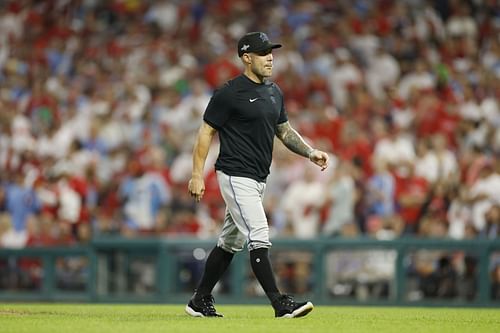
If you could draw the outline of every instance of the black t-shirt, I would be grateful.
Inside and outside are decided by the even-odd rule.
[[[252,81],[243,74],[229,81],[215,92],[210,101],[204,114],[204,121],[217,130],[219,134],[220,144],[220,152],[214,168],[232,176],[248,177],[260,181],[265,181],[268,175],[272,159],[273,142],[276,131],[276,126],[288,120],[284,105],[283,94],[276,84],[269,82],[259,84]]]

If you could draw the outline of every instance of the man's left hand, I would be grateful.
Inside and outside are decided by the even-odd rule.
[[[325,170],[328,167],[329,155],[325,152],[315,149],[309,154],[309,158],[312,162],[321,167],[321,171]]]

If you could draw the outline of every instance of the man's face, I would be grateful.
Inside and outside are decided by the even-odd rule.
[[[272,74],[273,61],[272,49],[267,50],[256,53],[250,53],[250,57],[252,58],[251,68],[252,72],[258,76],[263,77],[270,77]]]

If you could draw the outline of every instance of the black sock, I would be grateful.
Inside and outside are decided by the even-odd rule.
[[[217,246],[211,251],[208,257],[206,262],[204,272],[201,280],[196,291],[197,294],[201,296],[207,295],[211,293],[215,285],[223,275],[230,263],[234,255],[234,254],[226,251]]]
[[[268,254],[268,248],[259,248],[254,250],[250,251],[250,256],[251,266],[254,273],[257,279],[263,288],[272,303],[280,294],[277,287],[275,277],[271,265]]]

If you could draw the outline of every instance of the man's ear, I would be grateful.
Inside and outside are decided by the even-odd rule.
[[[250,54],[246,53],[244,53],[242,57],[245,64],[251,64],[252,60]]]

